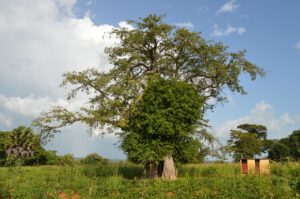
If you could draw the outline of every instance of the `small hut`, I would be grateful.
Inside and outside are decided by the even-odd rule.
[[[269,164],[269,160],[267,159],[241,159],[240,161],[241,173],[244,174],[266,174],[266,175],[270,174]]]

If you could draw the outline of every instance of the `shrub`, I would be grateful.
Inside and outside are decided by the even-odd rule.
[[[60,165],[68,165],[70,166],[75,165],[76,162],[72,154],[67,154],[63,156],[59,156],[58,159],[57,163]]]
[[[89,165],[93,165],[102,164],[103,165],[108,163],[108,160],[102,157],[96,153],[93,153],[88,155],[80,161],[83,164]]]

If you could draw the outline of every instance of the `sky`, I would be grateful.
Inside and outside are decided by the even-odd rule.
[[[66,101],[67,89],[59,87],[64,72],[71,71],[78,71],[93,67],[105,71],[112,67],[107,62],[104,51],[105,47],[113,46],[117,42],[117,38],[109,37],[109,33],[112,29],[127,26],[126,20],[136,20],[151,14],[166,15],[164,20],[168,23],[181,27],[185,27],[193,31],[200,32],[205,39],[220,42],[227,46],[229,51],[247,50],[246,56],[249,60],[267,71],[267,76],[253,82],[245,75],[241,76],[240,81],[248,93],[242,96],[224,90],[224,95],[228,97],[228,102],[217,105],[215,109],[206,113],[206,117],[209,121],[210,129],[224,144],[228,138],[231,130],[243,123],[253,123],[265,125],[268,129],[268,138],[281,138],[287,136],[294,130],[300,129],[300,88],[298,84],[298,77],[300,73],[300,27],[299,23],[300,13],[300,1],[296,0],[283,1],[279,0],[187,0],[183,1],[157,0],[150,1],[144,0],[112,0],[108,1],[98,0],[0,0],[0,130],[11,130],[21,125],[30,126],[32,120],[38,116],[41,112],[49,110],[51,106],[61,105],[75,110],[82,105],[83,97],[72,101]],[[91,136],[87,131],[87,127],[81,123],[66,128],[46,145],[47,149],[56,150],[60,156],[70,153],[77,157],[82,157],[90,153],[96,152],[107,158],[114,159],[122,159],[126,157],[119,148],[117,138],[112,134],[101,136],[96,131]]]

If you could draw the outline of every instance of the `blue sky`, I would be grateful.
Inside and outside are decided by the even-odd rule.
[[[208,112],[206,116],[210,121],[211,129],[223,142],[228,138],[229,130],[242,123],[260,123],[268,126],[270,138],[278,138],[286,136],[292,131],[300,128],[300,89],[297,82],[300,71],[300,29],[299,25],[300,11],[300,2],[296,0],[284,1],[272,0],[212,0],[160,1],[132,0],[128,1],[76,0],[13,0],[0,2],[0,61],[0,129],[5,130],[16,128],[19,124],[28,125],[42,111],[49,109],[51,105],[59,105],[66,106],[74,110],[80,106],[84,97],[70,103],[65,100],[66,90],[58,87],[63,72],[73,70],[81,70],[91,66],[105,71],[110,67],[105,59],[104,48],[113,45],[114,39],[106,37],[106,33],[122,25],[128,19],[136,19],[152,14],[166,14],[165,21],[171,24],[187,27],[191,30],[200,32],[205,39],[221,42],[228,46],[230,51],[247,50],[247,58],[267,71],[267,77],[251,82],[247,76],[241,76],[241,83],[249,93],[243,96],[224,91],[228,98],[228,102],[217,106],[213,112]],[[84,125],[77,125],[65,129],[47,145],[48,149],[57,150],[59,154],[73,153],[77,156],[82,156],[95,151],[111,159],[125,158],[122,153],[115,144],[118,140],[112,135],[101,137],[95,135],[89,136]]]

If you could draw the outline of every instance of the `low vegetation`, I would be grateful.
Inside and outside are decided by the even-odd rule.
[[[300,191],[300,176],[299,163],[271,163],[271,175],[244,175],[240,174],[239,165],[231,163],[213,164],[201,164],[178,166],[178,179],[175,181],[170,181],[158,179],[144,179],[144,170],[142,166],[120,162],[103,165],[50,166],[20,167],[12,167],[0,168],[0,198],[28,198],[32,199],[47,198],[144,198],[244,198],[295,198],[299,197]]]

